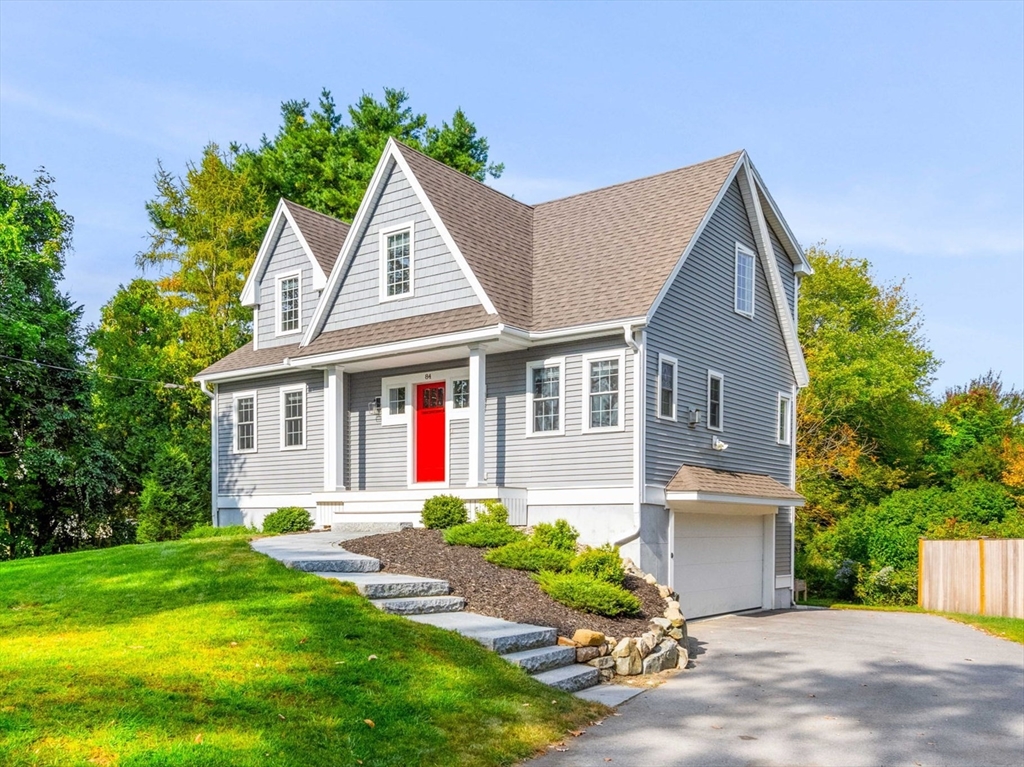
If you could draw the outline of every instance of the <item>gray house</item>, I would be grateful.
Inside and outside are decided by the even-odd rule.
[[[791,605],[794,509],[803,501],[794,491],[794,398],[808,377],[795,331],[798,289],[810,266],[745,152],[539,205],[519,202],[391,140],[351,226],[282,199],[243,290],[242,303],[254,309],[254,340],[197,376],[213,398],[214,523],[256,523],[280,505],[308,507],[319,525],[418,522],[423,500],[444,491],[472,501],[501,498],[517,525],[568,518],[587,543],[617,542],[641,567],[676,588],[687,617]]]

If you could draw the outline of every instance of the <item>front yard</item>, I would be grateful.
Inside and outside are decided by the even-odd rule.
[[[604,709],[546,687],[468,639],[381,613],[346,586],[287,569],[251,551],[245,538],[222,538],[120,548],[0,563],[0,762],[4,764],[239,765],[508,765],[601,715]]]

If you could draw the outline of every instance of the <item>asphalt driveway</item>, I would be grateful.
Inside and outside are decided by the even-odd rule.
[[[691,623],[690,632],[698,647],[696,665],[621,707],[616,715],[566,743],[567,752],[550,752],[528,764],[532,767],[703,765],[815,765],[849,767],[860,765],[1024,765],[1024,647],[938,617],[915,614],[851,611],[801,610],[728,617]]]

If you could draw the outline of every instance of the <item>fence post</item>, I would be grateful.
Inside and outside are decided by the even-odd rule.
[[[919,556],[918,569],[918,606],[923,608],[924,580],[924,539],[919,536],[919,543],[918,552]]]
[[[985,554],[984,539],[979,538],[979,565],[980,571],[979,576],[979,615],[985,615],[986,611],[986,603]]]

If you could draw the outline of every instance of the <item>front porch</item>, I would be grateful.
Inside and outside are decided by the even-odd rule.
[[[418,525],[424,501],[437,494],[453,494],[465,500],[471,517],[485,500],[497,500],[508,508],[510,525],[525,525],[527,521],[527,492],[525,488],[518,488],[478,486],[443,488],[434,487],[373,491],[327,491],[313,495],[316,504],[315,527],[327,527],[343,529],[355,526],[378,525],[385,529],[394,529],[409,524]]]

